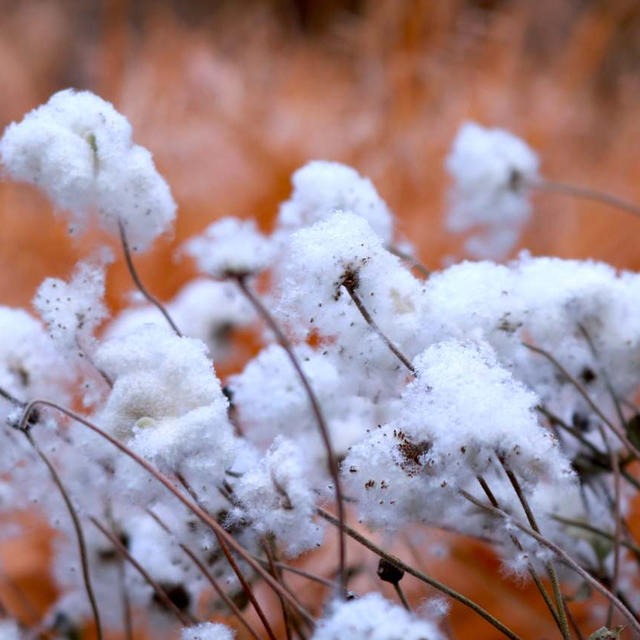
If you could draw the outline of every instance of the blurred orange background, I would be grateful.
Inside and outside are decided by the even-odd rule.
[[[281,202],[290,193],[290,173],[311,158],[345,161],[370,177],[397,216],[400,233],[414,242],[425,265],[437,269],[445,256],[463,257],[461,239],[446,235],[442,222],[447,184],[443,161],[458,127],[465,118],[510,129],[540,152],[544,176],[612,192],[632,202],[640,203],[640,99],[640,4],[635,0],[539,0],[535,2],[488,0],[264,0],[179,2],[143,0],[0,0],[0,129],[66,86],[91,89],[110,101],[133,122],[136,141],[151,150],[180,207],[174,236],[157,242],[153,250],[137,258],[142,278],[162,298],[169,298],[192,274],[190,265],[174,261],[175,248],[220,215],[256,216],[268,230]],[[44,276],[67,277],[74,263],[105,239],[97,230],[80,238],[69,238],[63,220],[52,217],[50,204],[30,187],[0,182],[0,290],[2,304],[27,306]],[[534,253],[605,260],[619,267],[639,268],[640,220],[621,212],[551,194],[537,194],[535,215],[521,243]],[[429,567],[503,617],[518,632],[532,638],[556,635],[530,590],[520,590],[498,575],[499,565],[480,545],[460,542],[447,560],[428,559]],[[29,592],[38,608],[54,596],[46,577],[46,533],[33,525],[31,538],[3,550],[6,568]],[[453,626],[459,638],[495,638],[493,630],[464,609],[454,606]],[[109,304],[114,311],[122,307],[132,286],[121,260],[112,266],[109,276]],[[410,588],[412,602],[419,602],[427,593],[417,584]],[[406,545],[394,541],[402,556],[408,558]],[[323,555],[311,560],[321,573]],[[16,603],[6,584],[0,593]]]

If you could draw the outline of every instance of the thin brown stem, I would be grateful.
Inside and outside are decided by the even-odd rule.
[[[271,640],[276,640],[275,635],[267,617],[248,582],[225,541],[224,537],[214,530],[214,534],[220,547],[228,562],[234,572],[247,596],[263,625],[268,635]],[[199,507],[211,517],[211,515],[201,504],[195,491],[182,475],[178,473],[177,476],[180,481]]]
[[[554,552],[563,563],[572,569],[597,591],[616,607],[629,622],[635,633],[640,634],[640,624],[626,606],[621,602],[619,598],[592,576],[562,549],[554,543],[517,520],[513,518],[505,511],[483,503],[461,488],[458,493],[477,507],[490,513],[497,517],[505,520],[523,532],[535,539],[542,545]]]
[[[121,557],[118,563],[118,576],[121,600],[123,623],[123,628],[125,640],[133,640],[133,629],[131,607],[128,590],[126,582],[125,567],[124,559]]]
[[[154,295],[149,292],[142,282],[138,274],[133,261],[123,222],[120,219],[118,222],[121,241],[126,262],[129,272],[134,283],[143,296],[160,311],[178,337],[182,337],[182,334],[177,326],[164,306]]]
[[[599,529],[585,522],[551,514],[550,517],[560,523],[587,531],[615,543],[615,536]],[[640,559],[640,546],[630,541],[622,539],[619,543],[634,554],[639,561]]]
[[[345,520],[343,494],[339,474],[339,467],[332,443],[330,433],[317,397],[293,350],[292,345],[271,314],[248,285],[245,276],[238,276],[234,279],[243,293],[274,334],[279,343],[285,351],[301,382],[309,400],[327,455],[328,468],[334,487],[336,506],[339,521],[344,524]],[[338,532],[339,536],[339,573],[340,597],[346,597],[346,543],[344,531],[341,527]]]
[[[568,619],[575,634],[579,640],[585,640],[583,635],[576,620],[572,613],[566,598],[564,601]]]
[[[611,459],[614,475],[614,517],[615,521],[614,544],[614,560],[613,573],[610,587],[612,592],[616,593],[618,589],[620,560],[620,555],[622,536],[621,507],[621,477],[619,463],[616,454],[612,450],[611,455]],[[611,627],[613,616],[613,605],[610,603],[607,615],[606,627]]]
[[[270,571],[274,578],[283,583],[282,572],[277,569],[270,544],[269,540],[264,540],[262,545],[268,560]],[[290,618],[286,602],[284,600],[279,594],[278,596],[281,607],[287,640],[292,640],[291,625]]]
[[[637,458],[640,458],[640,451],[631,443],[623,432],[607,418],[607,417],[593,401],[589,395],[578,381],[556,360],[554,356],[543,349],[534,346],[523,342],[524,346],[532,351],[541,355],[551,362],[554,366],[576,389],[591,408],[601,419]]]
[[[222,599],[232,612],[239,620],[255,640],[261,640],[258,634],[253,628],[242,612],[227,594],[220,586],[206,566],[190,548],[182,542],[177,543],[182,550],[198,568],[202,574],[218,595]],[[173,533],[166,523],[154,512],[150,509],[146,511],[156,521],[163,530],[173,537],[175,537]]]
[[[346,524],[341,525],[338,519],[324,509],[317,507],[316,512],[323,518],[337,527],[342,526],[346,534],[374,553],[379,557],[394,565],[432,587],[456,600],[476,613],[504,635],[512,640],[521,640],[519,636],[512,631],[482,607],[468,598],[421,571],[405,563],[400,559],[383,550],[370,540]]]
[[[611,194],[590,188],[584,187],[543,179],[539,179],[535,181],[528,181],[526,186],[538,190],[557,193],[583,199],[591,200],[602,203],[617,209],[626,211],[636,216],[640,216],[640,207]]]
[[[562,624],[556,608],[553,603],[549,594],[533,565],[528,559],[527,562],[527,567],[529,574],[542,597],[554,620],[562,633]],[[478,476],[477,478],[484,492],[493,507],[501,508],[498,502],[486,481],[482,476]],[[510,538],[515,547],[521,552],[523,552],[523,548],[516,535],[510,534]]]
[[[3,388],[0,386],[0,396],[12,404],[17,407],[22,407],[27,406],[25,402],[21,401],[14,396]]]
[[[284,563],[280,561],[276,561],[275,566],[279,569],[304,577],[319,584],[321,584],[329,588],[336,589],[336,584],[335,582],[312,573]],[[268,562],[259,558],[254,556],[254,558],[264,566],[269,566]]]
[[[568,424],[555,414],[542,405],[537,405],[536,410],[543,414],[550,422],[560,427],[575,438],[595,455],[599,457],[605,456],[604,454],[580,433],[580,431],[574,427]]]
[[[545,565],[551,583],[558,614],[560,630],[565,640],[570,640],[570,632],[559,581],[555,568],[552,562],[547,562]],[[531,527],[536,533],[542,534],[524,492],[514,472],[508,467],[503,459],[499,456],[501,464],[513,488],[524,511]]]
[[[578,323],[578,327],[598,365],[599,371],[605,383],[608,392],[612,399],[622,429],[624,429],[626,422],[622,410],[620,401],[617,394],[614,389],[607,372],[600,360],[598,352],[592,339],[586,328],[582,323]]]
[[[23,429],[23,433],[34,450],[47,467],[52,478],[65,504],[71,518],[77,540],[84,586],[93,616],[98,640],[102,640],[103,636],[100,613],[92,586],[89,567],[89,562],[83,529],[77,513],[69,495],[60,477],[52,463],[39,447],[28,430]]]
[[[298,611],[303,618],[312,625],[316,624],[314,619],[308,611],[300,606],[296,600],[266,571],[253,558],[220,524],[196,503],[190,500],[180,491],[176,488],[171,480],[124,444],[87,419],[69,409],[47,400],[33,400],[25,408],[19,427],[24,430],[27,426],[31,412],[38,406],[48,407],[63,414],[92,431],[121,451],[149,473],[180,501],[187,508],[214,532],[219,534],[229,546],[257,572],[273,590],[282,594]]]
[[[407,611],[411,611],[410,605],[398,581],[392,584],[397,595],[403,606]]]
[[[343,284],[344,288],[348,292],[356,307],[367,323],[382,340],[386,344],[389,349],[414,376],[416,373],[415,369],[410,361],[380,328],[371,315],[356,291],[354,287]]]
[[[142,566],[131,554],[120,540],[107,528],[103,525],[94,517],[90,516],[90,520],[112,544],[118,553],[132,565],[140,574],[143,578],[153,589],[157,596],[162,602],[168,610],[172,611],[181,624],[186,627],[190,626],[196,621],[179,609],[169,596],[165,590]]]
[[[386,248],[388,252],[408,263],[411,267],[416,269],[423,277],[427,278],[431,275],[431,271],[426,267],[415,257],[403,251],[394,245],[387,245]]]

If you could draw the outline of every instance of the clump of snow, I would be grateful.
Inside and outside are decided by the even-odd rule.
[[[0,306],[0,366],[0,387],[21,402],[27,402],[34,399],[67,400],[66,386],[73,378],[72,372],[39,322],[24,310]],[[5,417],[12,407],[6,400],[0,397],[1,415]]]
[[[184,335],[202,340],[206,344],[213,359],[217,360],[228,355],[232,334],[235,329],[249,326],[256,319],[253,309],[235,285],[228,282],[219,282],[204,278],[198,278],[186,284],[165,307]],[[138,307],[130,307],[117,316],[107,329],[107,336],[111,337],[122,336],[145,324],[166,324],[166,319],[155,306],[147,305]]]
[[[186,243],[185,248],[186,253],[195,259],[200,272],[218,278],[225,278],[231,276],[243,276],[261,272],[269,266],[273,258],[274,249],[270,240],[258,231],[253,220],[242,220],[232,217],[227,217],[219,220],[209,226],[201,235],[197,236]]]
[[[181,635],[181,640],[233,640],[235,634],[230,628],[225,625],[217,623],[211,623],[207,622],[183,629]]]
[[[252,527],[260,536],[273,535],[276,541],[284,547],[288,555],[294,556],[320,545],[322,538],[322,528],[314,522],[316,496],[309,485],[309,475],[306,461],[300,449],[292,441],[279,437],[273,444],[256,468],[247,471],[234,486],[234,495],[242,505],[231,518],[248,518]]]
[[[474,256],[501,258],[505,257],[517,241],[522,227],[530,215],[531,207],[527,197],[528,182],[536,179],[538,172],[538,159],[535,153],[521,140],[505,130],[485,128],[475,123],[467,122],[459,130],[445,165],[454,180],[447,217],[447,227],[452,232],[464,232],[481,225],[484,229],[472,237],[467,247]]]
[[[81,261],[77,266],[69,283],[57,278],[46,278],[39,287],[33,302],[34,306],[45,323],[53,340],[63,352],[71,353],[84,350],[93,339],[94,330],[107,315],[103,301],[105,289],[105,272],[102,266]]]
[[[95,362],[113,379],[113,387],[96,421],[162,470],[172,472],[180,471],[184,477],[207,493],[217,495],[217,483],[222,481],[225,470],[232,466],[236,455],[236,442],[227,414],[228,404],[207,354],[206,346],[199,340],[177,336],[165,326],[147,325],[128,335],[107,341],[96,351]],[[119,464],[123,465],[121,482],[136,481],[139,475],[143,485],[149,481],[148,474],[120,456]]]
[[[437,522],[448,516],[458,489],[474,489],[477,485],[476,478],[499,468],[501,459],[525,481],[533,486],[544,479],[560,485],[573,483],[574,477],[568,460],[561,452],[551,432],[539,425],[534,409],[539,399],[501,366],[489,345],[450,341],[433,345],[413,361],[418,377],[406,388],[398,417],[389,424],[371,431],[368,437],[351,449],[343,464],[344,476],[352,492],[357,493],[363,515],[372,523],[393,528],[417,520]]]
[[[361,176],[355,169],[337,162],[321,161],[311,161],[296,171],[292,176],[293,192],[289,200],[281,204],[278,219],[278,229],[289,232],[312,225],[339,210],[350,211],[366,219],[376,233],[385,244],[391,242],[393,234],[393,217],[385,203],[378,194],[370,180]]]
[[[334,601],[329,608],[328,614],[320,620],[311,640],[341,640],[345,638],[352,640],[443,640],[444,637],[432,623],[418,618],[403,608],[393,604],[377,593],[371,593],[351,601]]]
[[[12,178],[34,184],[43,190],[57,207],[69,213],[74,224],[85,227],[93,211],[97,212],[101,225],[116,232],[120,222],[125,226],[128,239],[134,250],[147,248],[157,236],[167,230],[175,216],[176,205],[167,184],[157,171],[149,151],[133,142],[131,126],[126,118],[115,110],[113,105],[90,92],[67,89],[54,94],[47,103],[28,113],[20,123],[13,123],[7,127],[0,142],[0,160]]]

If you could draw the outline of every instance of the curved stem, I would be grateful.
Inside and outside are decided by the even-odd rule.
[[[275,635],[271,627],[268,619],[256,597],[251,586],[245,577],[235,559],[231,553],[228,546],[223,538],[218,532],[213,531],[221,550],[226,558],[258,616],[271,640],[276,640]],[[179,471],[176,476],[181,484],[182,484],[199,508],[212,517],[210,513],[201,503],[195,491],[190,484]]]
[[[598,416],[613,432],[629,450],[633,454],[640,459],[640,451],[632,444],[621,430],[617,426],[613,424],[595,403],[579,382],[563,367],[555,357],[545,350],[530,344],[522,342],[521,344],[526,348],[545,357],[576,389],[591,408]]]
[[[552,587],[556,603],[560,629],[565,640],[570,640],[570,633],[569,626],[565,609],[563,596],[560,589],[560,585],[556,570],[552,562],[547,562],[545,565]],[[541,534],[539,527],[523,490],[514,472],[509,468],[501,457],[499,457],[500,462],[513,488],[524,511],[531,527],[536,533]]]
[[[358,295],[354,287],[343,284],[344,287],[349,294],[355,305],[367,323],[379,336],[389,349],[412,374],[416,375],[415,369],[410,361],[391,340],[379,327]]]
[[[182,542],[178,542],[179,546],[185,554],[189,557],[216,592],[229,608],[245,627],[251,636],[256,640],[260,640],[260,637],[234,602],[220,586],[206,566],[190,548]],[[158,524],[165,532],[175,538],[175,536],[166,523],[156,514],[148,508],[147,512]]]
[[[125,258],[129,272],[134,283],[144,297],[160,311],[176,334],[182,338],[182,334],[179,329],[162,303],[148,291],[141,281],[134,265],[124,226],[120,219],[118,225]]]
[[[560,631],[563,633],[561,620],[548,592],[531,562],[527,559],[527,565],[528,571]],[[486,481],[482,476],[478,476],[477,478],[484,492],[493,507],[501,508],[498,502]],[[510,534],[510,538],[515,547],[522,553],[523,549],[522,545],[515,535]]]
[[[283,595],[311,625],[315,624],[314,618],[303,607],[266,571],[253,558],[222,526],[196,503],[188,499],[182,492],[177,489],[169,478],[121,442],[84,417],[68,409],[48,400],[33,400],[26,406],[20,423],[19,428],[25,431],[31,412],[38,406],[49,407],[67,416],[76,422],[86,427],[110,443],[142,467],[168,490],[189,510],[217,534],[264,579],[267,584],[275,591]]]
[[[578,198],[590,200],[602,203],[615,208],[626,211],[634,215],[640,216],[640,207],[632,203],[626,201],[614,195],[594,189],[543,179],[539,179],[535,181],[527,181],[526,186],[530,188],[542,191],[553,192]]]
[[[491,513],[495,516],[505,520],[555,553],[561,561],[577,573],[591,586],[602,595],[618,609],[629,622],[636,634],[640,634],[640,624],[626,606],[621,602],[619,598],[594,578],[561,548],[540,534],[513,518],[509,514],[502,510],[483,503],[464,490],[458,489],[459,494],[479,508]]]
[[[275,560],[270,545],[270,541],[263,538],[262,545],[269,564],[269,569],[274,578],[284,583],[282,576],[282,572],[278,570],[275,564]],[[287,640],[292,640],[291,622],[287,605],[283,598],[278,595],[281,607]]]
[[[415,577],[421,581],[449,596],[472,610],[483,618],[499,631],[512,640],[522,640],[521,638],[482,607],[468,598],[440,582],[434,578],[416,569],[389,553],[383,550],[370,540],[346,524],[341,525],[337,518],[318,506],[315,511],[323,518],[336,526],[342,526],[349,536],[383,559]]]
[[[141,575],[144,579],[153,589],[159,598],[168,609],[172,611],[181,624],[186,627],[191,625],[195,622],[182,612],[170,598],[163,587],[154,580],[151,576],[131,554],[117,537],[98,521],[95,517],[91,516],[89,519],[113,545],[116,549]]]
[[[408,263],[411,267],[416,269],[423,277],[427,278],[431,275],[431,271],[424,266],[417,258],[403,251],[396,246],[390,244],[385,247],[388,252]]]
[[[342,489],[339,474],[339,468],[332,444],[329,430],[318,400],[304,371],[298,360],[288,339],[275,320],[260,300],[249,287],[244,276],[236,276],[235,280],[243,293],[275,335],[277,340],[285,351],[299,378],[306,392],[322,438],[327,455],[328,469],[334,485],[336,505],[339,521],[344,525],[345,519]],[[346,597],[346,543],[344,530],[339,528],[339,568],[340,594],[342,598]]]
[[[79,518],[68,493],[61,479],[52,463],[39,447],[28,430],[23,429],[23,433],[34,450],[47,467],[53,480],[57,487],[64,501],[71,518],[77,540],[79,550],[83,580],[85,589],[90,605],[96,628],[96,632],[98,640],[102,640],[103,634],[100,615],[90,578],[89,563],[84,534]]]

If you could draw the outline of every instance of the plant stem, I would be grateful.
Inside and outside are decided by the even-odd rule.
[[[527,559],[527,565],[528,571],[543,599],[560,631],[562,632],[562,624],[556,608],[553,603],[550,596],[531,562]],[[478,480],[486,496],[494,507],[501,508],[498,502],[483,476],[478,476]],[[523,552],[523,548],[516,535],[510,534],[510,538],[515,547],[521,552]]]
[[[223,537],[218,532],[214,530],[214,534],[221,549],[244,590],[271,640],[276,640],[275,635],[267,617],[256,597],[251,587],[229,549]],[[178,473],[177,478],[185,488],[198,506],[211,517],[211,515],[201,504],[195,491],[182,475]]]
[[[385,250],[406,262],[413,268],[415,268],[423,277],[427,278],[431,275],[431,271],[426,267],[415,257],[401,250],[396,245],[387,245]]]
[[[282,574],[276,567],[273,555],[270,546],[270,542],[265,539],[262,545],[268,560],[271,573],[273,577],[283,583]],[[280,602],[285,630],[287,640],[292,640],[291,627],[289,614],[286,603],[282,597],[278,594],[278,598]]]
[[[632,203],[630,203],[614,195],[594,189],[543,179],[526,182],[527,187],[542,191],[553,192],[578,198],[590,200],[602,203],[618,209],[626,211],[636,216],[640,216],[640,207]]]
[[[416,373],[415,369],[410,361],[391,340],[386,335],[379,327],[372,317],[353,286],[349,286],[343,283],[344,287],[349,294],[355,305],[367,323],[383,341],[389,349],[414,376]]]
[[[151,586],[158,597],[169,610],[172,611],[181,624],[185,627],[191,626],[195,621],[183,613],[170,598],[164,588],[154,580],[151,576],[131,554],[120,540],[94,517],[90,516],[90,520],[113,545],[118,552],[137,570],[147,583]]]
[[[548,562],[545,564],[552,587],[556,603],[560,629],[565,640],[570,640],[570,632],[559,581],[555,568],[552,562]],[[522,488],[515,474],[506,464],[503,459],[499,457],[500,461],[524,511],[531,527],[536,533],[541,534],[539,527]]]
[[[260,640],[260,637],[234,602],[220,586],[206,566],[188,546],[178,541],[179,546],[198,568],[203,575],[219,596],[245,627],[251,636],[256,640]],[[146,510],[152,518],[170,535],[175,538],[175,536],[166,523],[156,514],[151,509]]]
[[[266,571],[253,558],[221,525],[197,504],[189,499],[180,491],[176,488],[170,478],[156,469],[152,465],[121,442],[87,419],[71,410],[47,400],[33,400],[25,408],[19,427],[24,431],[29,420],[30,414],[37,406],[49,407],[63,414],[92,431],[107,441],[142,467],[176,497],[180,502],[203,522],[223,538],[225,542],[257,572],[273,590],[282,594],[312,626],[316,623],[313,618],[306,610]]]
[[[164,317],[175,333],[180,337],[183,335],[162,303],[146,289],[139,277],[133,261],[123,222],[119,219],[118,224],[125,259],[129,272],[134,283],[144,297],[161,312]]]
[[[512,640],[522,640],[521,638],[478,604],[430,576],[416,569],[389,553],[383,550],[370,540],[346,524],[341,524],[338,519],[324,509],[317,507],[316,511],[323,518],[336,526],[343,526],[345,533],[380,557],[441,592],[451,597],[472,610],[483,618],[504,635]]]
[[[511,517],[509,514],[502,510],[483,503],[464,490],[458,489],[459,494],[478,507],[498,517],[506,520],[514,526],[528,535],[535,539],[541,544],[555,553],[564,564],[571,568],[610,602],[613,602],[615,607],[620,611],[629,622],[635,633],[640,635],[640,624],[617,596],[610,591],[578,564],[576,561],[557,545],[525,525]]]
[[[587,523],[553,514],[549,516],[558,522],[574,527],[579,528],[604,538],[612,542],[612,543],[616,541],[614,536]],[[640,559],[640,547],[634,543],[626,540],[621,540],[620,544],[632,552],[639,561]]]
[[[22,431],[30,444],[37,454],[47,467],[53,480],[63,499],[72,521],[77,540],[81,564],[81,568],[85,590],[87,594],[95,624],[98,640],[102,640],[103,634],[99,610],[91,582],[88,557],[84,533],[77,513],[69,495],[60,477],[52,463],[39,447],[28,430],[24,429]]]
[[[549,353],[545,350],[523,342],[522,345],[528,349],[541,355],[550,361],[563,376],[572,384],[593,410],[600,418],[614,433],[636,457],[640,459],[640,451],[632,444],[621,430],[617,426],[613,424],[593,401],[589,395],[578,381]]]
[[[249,287],[244,276],[236,276],[234,279],[245,296],[272,331],[279,343],[285,351],[300,380],[307,395],[321,435],[327,455],[328,469],[334,485],[336,505],[339,521],[344,524],[345,518],[342,489],[339,474],[339,468],[332,444],[330,434],[319,402],[303,369],[294,353],[292,345],[273,317],[258,297]],[[344,530],[339,528],[339,573],[340,597],[346,598],[346,543]]]

